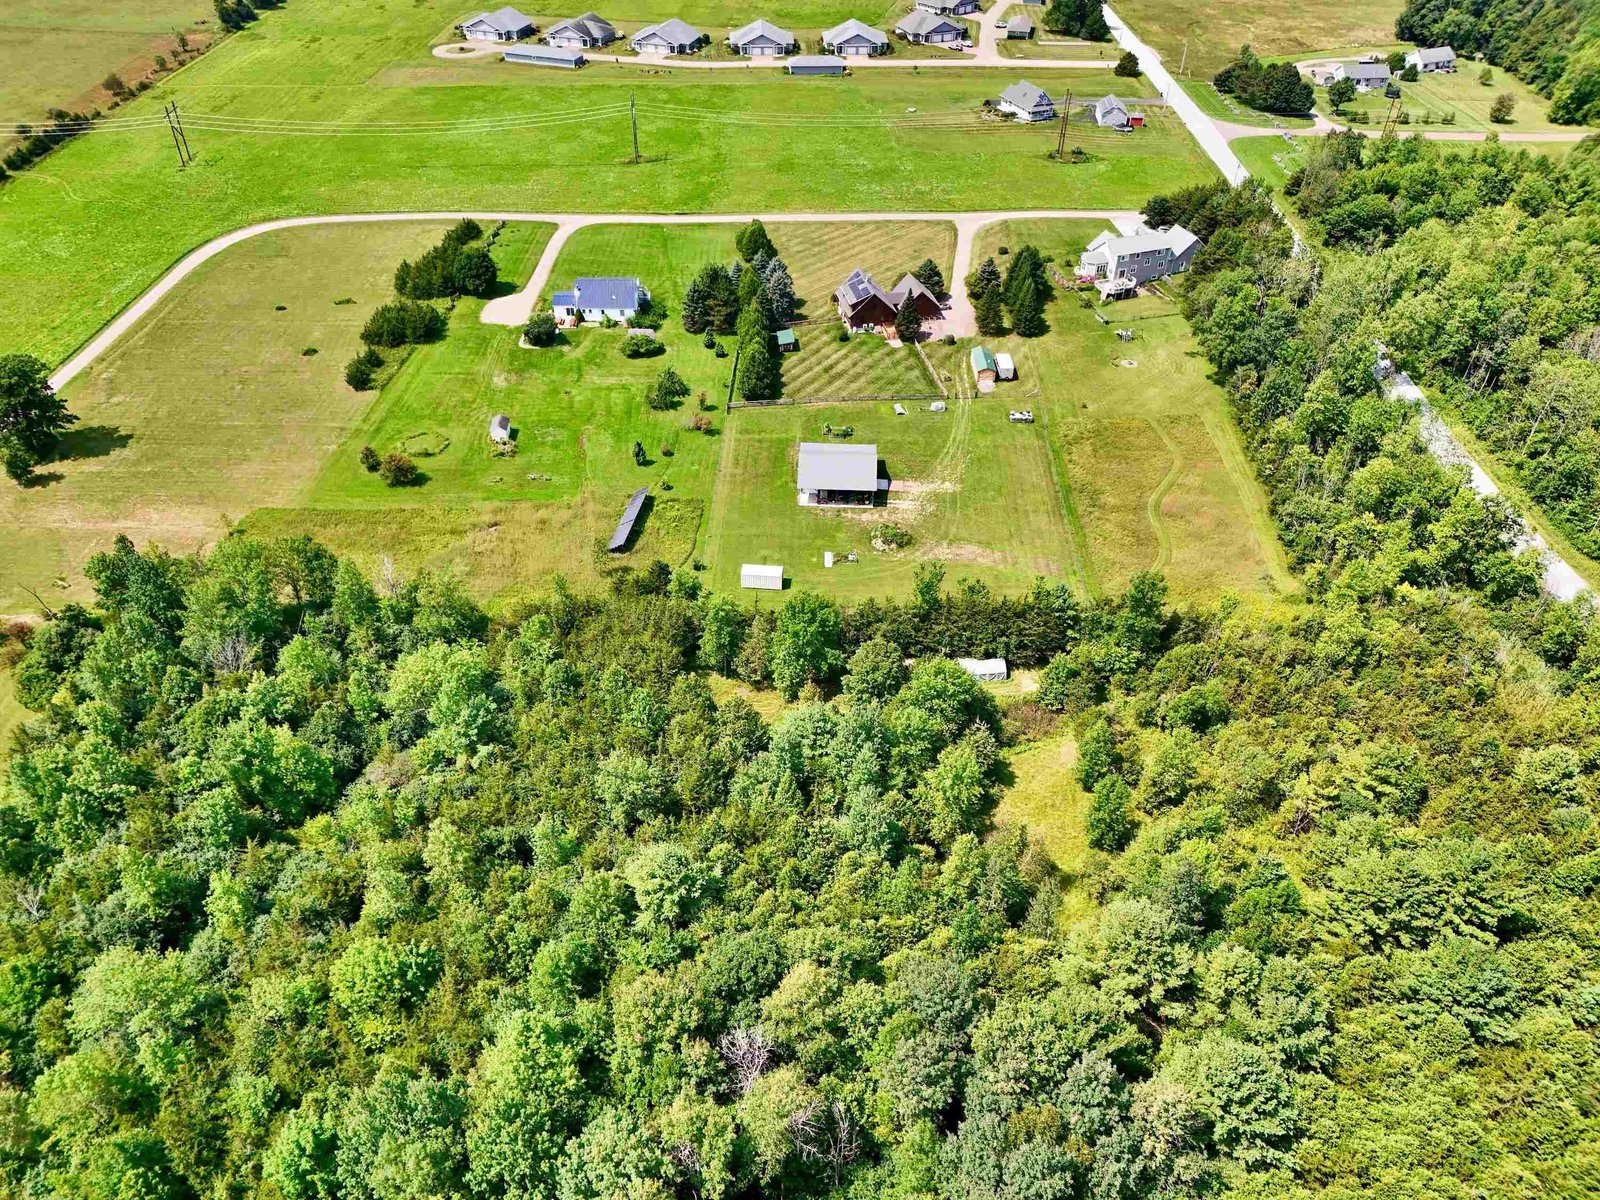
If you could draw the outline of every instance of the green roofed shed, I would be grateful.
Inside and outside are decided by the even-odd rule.
[[[987,347],[977,346],[971,352],[971,366],[975,375],[987,371],[992,376],[997,370],[997,365],[994,355]]]
[[[799,349],[797,337],[793,330],[785,328],[777,331],[775,337],[777,347],[780,352],[787,352]]]

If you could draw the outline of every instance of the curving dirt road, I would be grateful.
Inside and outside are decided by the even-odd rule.
[[[555,224],[556,228],[528,284],[519,292],[487,302],[481,317],[485,323],[513,326],[525,324],[552,270],[562,246],[576,229],[595,224],[670,224],[745,223],[757,216],[765,222],[944,221],[954,223],[958,234],[948,332],[975,332],[971,307],[964,294],[964,276],[970,268],[972,243],[977,230],[996,221],[1031,218],[1102,218],[1125,230],[1138,221],[1138,214],[1124,210],[1068,209],[930,213],[625,214],[571,214],[495,211],[355,213],[286,218],[249,225],[211,240],[184,257],[50,376],[50,385],[59,390],[108,350],[180,282],[209,259],[246,239],[281,229],[318,225],[406,221],[455,221],[467,216],[482,221],[517,221]]]

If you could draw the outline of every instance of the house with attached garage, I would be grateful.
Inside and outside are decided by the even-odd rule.
[[[649,304],[650,294],[636,277],[579,277],[570,291],[557,291],[552,298],[552,312],[557,321],[570,324],[585,321],[599,322],[607,318],[619,322],[629,320]]]
[[[503,54],[504,62],[569,69],[581,68],[587,61],[581,51],[554,46],[534,45],[508,47]]]
[[[944,314],[937,298],[929,288],[908,271],[888,294],[897,314],[908,298],[919,316],[925,320],[936,320]]]
[[[1020,15],[1009,18],[1005,24],[1007,39],[1028,39],[1034,36],[1035,28],[1032,19],[1025,15]]]
[[[504,42],[512,42],[534,35],[535,25],[529,17],[512,7],[504,7],[493,12],[481,13],[462,22],[459,28],[464,38],[470,40]]]
[[[1429,48],[1420,48],[1405,55],[1405,65],[1417,67],[1421,73],[1454,73],[1456,69],[1456,54],[1450,46]]]
[[[588,49],[602,47],[617,39],[618,35],[613,26],[593,12],[588,12],[578,17],[561,21],[548,27],[545,38],[549,45],[572,49]]]
[[[981,6],[978,0],[916,0],[915,7],[934,14],[952,16],[961,16],[978,12]]]
[[[1383,88],[1393,76],[1386,63],[1350,62],[1336,64],[1329,74],[1330,82],[1346,79],[1352,80],[1360,92]]]
[[[937,299],[929,289],[908,272],[892,291],[885,291],[867,272],[858,268],[851,273],[835,292],[836,305],[841,319],[850,331],[860,332],[891,327],[902,304],[909,298],[917,312],[927,321],[942,317],[942,309]]]
[[[729,33],[728,41],[730,48],[740,55],[755,57],[770,57],[786,55],[798,50],[798,43],[794,34],[763,19],[759,19]]]
[[[642,28],[630,41],[631,48],[639,53],[674,55],[690,54],[709,41],[708,37],[696,28],[677,18]]]
[[[886,34],[856,19],[852,18],[822,33],[823,50],[829,54],[841,56],[870,56],[886,53],[889,48],[889,40]]]
[[[799,446],[797,477],[798,503],[803,506],[872,506],[879,492],[887,490],[889,481],[879,476],[876,444],[826,443],[802,442]]]
[[[1056,113],[1052,100],[1040,88],[1026,81],[1019,81],[1007,87],[1001,94],[996,106],[1001,111],[1024,123],[1054,120]]]
[[[1143,229],[1132,235],[1103,232],[1090,241],[1077,266],[1078,278],[1094,281],[1104,299],[1130,294],[1142,284],[1187,270],[1200,243],[1196,235],[1178,224],[1158,230]]]
[[[922,44],[938,44],[957,43],[967,39],[969,29],[964,22],[956,19],[934,14],[919,8],[907,14],[893,27],[896,33],[910,42]]]

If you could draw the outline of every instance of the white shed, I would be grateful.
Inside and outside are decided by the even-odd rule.
[[[496,414],[492,419],[489,425],[489,436],[492,442],[503,444],[509,442],[511,437],[511,429],[509,417],[505,414]]]
[[[971,658],[957,658],[957,664],[975,679],[981,682],[1000,682],[1008,679],[1008,669],[1006,660],[1002,658],[979,659]]]
[[[1001,352],[995,355],[996,369],[997,378],[1003,381],[1016,379],[1016,367],[1012,357],[1009,353]]]
[[[747,589],[770,590],[783,590],[783,569],[781,565],[742,564],[740,573],[741,587]]]

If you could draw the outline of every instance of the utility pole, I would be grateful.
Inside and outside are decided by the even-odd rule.
[[[1183,76],[1186,63],[1187,49],[1189,40],[1186,36],[1180,62],[1180,66],[1178,74],[1180,78]]]
[[[175,103],[164,107],[163,113],[167,120],[179,162],[180,170],[186,168],[189,161],[184,143],[181,139],[177,123]]]
[[[1398,126],[1402,103],[1401,98],[1397,97],[1392,100],[1380,135],[1386,138],[1394,135]]]
[[[181,117],[179,113],[177,101],[173,100],[171,108],[172,117],[185,154],[189,162],[193,162],[195,157],[189,147],[184,129],[181,123]]]
[[[1067,133],[1067,127],[1072,97],[1071,89],[1067,90],[1061,105],[1060,120],[1058,132],[1058,142],[1054,158],[1059,162],[1065,161],[1065,149]]]
[[[636,165],[641,162],[640,154],[637,115],[634,97],[630,93],[630,115],[632,130],[633,157],[632,162]]]

